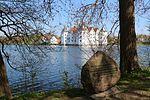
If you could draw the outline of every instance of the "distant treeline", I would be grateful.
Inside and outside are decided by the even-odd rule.
[[[41,40],[43,36],[42,34],[35,34],[37,35],[33,34],[35,35],[23,36],[14,36],[8,37],[4,36],[0,36],[0,42],[4,43],[5,44],[41,44]],[[140,34],[142,35],[137,35],[137,43],[140,44],[144,44],[145,45],[150,44],[150,35],[144,35]],[[113,36],[109,36],[108,39],[108,43],[111,44],[119,44],[120,41],[118,37],[116,36],[111,37]]]
[[[41,35],[30,35],[28,36],[14,36],[8,37],[4,36],[0,36],[0,41],[5,44],[36,44],[37,42],[41,37]]]
[[[52,34],[34,34],[32,35],[18,36],[14,36],[8,37],[4,36],[0,36],[0,42],[4,44],[33,44],[37,45],[38,44],[42,44],[41,40],[42,42],[42,37],[46,36],[44,35],[49,35],[54,36],[54,34],[50,35]],[[55,36],[59,38],[56,34]]]
[[[139,44],[148,45],[146,44],[150,45],[150,35],[145,35],[141,34],[136,36],[137,38],[137,43]],[[115,36],[109,36],[108,39],[108,43],[111,44],[119,44],[120,40],[119,41],[119,37]]]

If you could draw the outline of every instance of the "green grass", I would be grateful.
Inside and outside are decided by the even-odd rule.
[[[130,74],[127,73],[123,74],[120,80],[117,85],[122,90],[124,91],[121,93],[126,93],[130,92],[134,90],[140,90],[144,91],[148,94],[150,95],[150,68],[146,68],[148,69],[144,69],[140,71],[135,71]],[[46,98],[49,98],[49,100],[64,100],[60,98],[65,98],[65,97],[69,98],[80,97],[84,97],[85,95],[85,93],[83,89],[79,88],[68,88],[70,89],[62,90],[58,90],[46,92],[42,92],[36,93],[38,92],[23,94],[19,95],[14,97],[13,100],[42,100]],[[7,98],[3,98],[5,97],[1,98],[0,99],[1,100],[7,100]]]
[[[85,94],[83,89],[77,88],[71,88],[73,89],[63,90],[55,90],[47,92],[42,92],[36,93],[38,92],[23,94],[24,95],[19,95],[14,97],[13,100],[41,100],[45,98],[48,98],[49,96],[50,100],[52,99],[57,100],[59,100],[59,98],[65,97],[69,97],[70,98],[80,96],[78,97],[82,96],[86,95]]]
[[[147,69],[143,69],[140,71],[134,71],[130,74],[127,73],[123,74],[119,82],[118,83],[119,86],[123,86],[123,85],[127,87],[125,88],[129,90],[130,89],[138,89],[148,91],[150,91],[150,68],[145,68]]]

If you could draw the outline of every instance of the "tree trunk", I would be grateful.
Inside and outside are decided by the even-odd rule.
[[[126,72],[131,72],[133,70],[140,69],[138,62],[138,58],[136,45],[136,41],[135,24],[134,7],[134,0],[119,0],[119,7],[120,11],[119,12],[120,28],[120,65],[121,71],[122,73],[128,71]]]
[[[2,56],[1,51],[0,54],[0,97],[3,96],[5,96],[9,98],[10,100],[12,97],[11,92],[9,87],[7,75],[5,66]]]

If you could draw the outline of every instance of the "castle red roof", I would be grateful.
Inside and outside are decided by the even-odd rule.
[[[88,27],[88,31],[90,32],[92,28],[93,27]]]
[[[76,26],[75,26],[71,29],[74,34],[77,30]]]
[[[95,33],[98,29],[99,28],[94,28]]]

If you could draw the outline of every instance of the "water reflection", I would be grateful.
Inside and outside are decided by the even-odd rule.
[[[18,52],[18,51],[14,45],[9,45],[8,47],[7,45],[6,51],[8,52],[11,62],[12,66],[17,67],[23,66],[24,65],[26,60],[28,60],[28,62],[32,62],[30,64],[36,68],[33,70],[37,70],[37,78],[42,81],[44,87],[42,88],[47,89],[58,89],[63,88],[63,76],[65,71],[68,72],[68,75],[71,80],[71,83],[73,83],[77,85],[78,87],[78,80],[80,77],[80,72],[81,68],[86,62],[93,54],[95,52],[98,50],[103,50],[107,52],[113,59],[117,61],[118,65],[119,63],[119,51],[118,46],[114,46],[110,49],[106,51],[106,48],[100,47],[97,48],[93,47],[88,47],[68,46],[65,47],[61,46],[51,46],[53,47],[47,46],[38,46],[39,49],[38,50],[36,46],[31,46],[30,51],[23,49],[24,47],[23,45],[21,48],[22,53]],[[143,66],[150,66],[150,55],[149,57],[150,47],[148,46],[139,46],[138,49],[138,53],[141,59],[140,58],[140,63],[143,64],[145,65]],[[6,63],[8,75],[10,83],[10,84],[22,79],[23,73],[21,72],[16,71],[12,69]],[[22,59],[24,58],[31,58],[29,59]],[[22,56],[25,54],[27,56]],[[29,69],[28,66],[27,69]],[[32,54],[31,52],[32,50]]]

